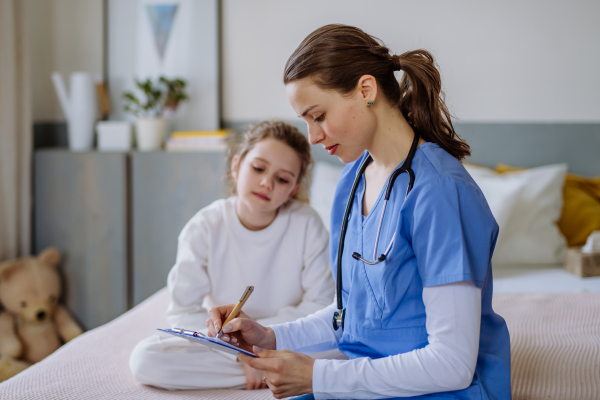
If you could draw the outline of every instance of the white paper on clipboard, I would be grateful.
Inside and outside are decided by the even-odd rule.
[[[175,328],[177,329],[157,329],[157,330],[187,339],[188,340],[207,346],[211,348],[225,352],[230,354],[237,355],[240,353],[256,358],[257,356],[252,353],[232,345],[220,339],[205,336],[201,333],[183,329]]]

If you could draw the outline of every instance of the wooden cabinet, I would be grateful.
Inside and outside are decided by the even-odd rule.
[[[36,254],[48,246],[58,246],[63,256],[60,269],[64,279],[64,299],[67,306],[86,329],[91,329],[110,321],[164,286],[168,272],[174,263],[178,236],[185,223],[200,209],[227,194],[225,156],[223,152],[167,153],[111,153],[89,152],[78,153],[62,150],[36,150],[34,158],[34,250]]]
[[[34,152],[34,251],[36,255],[47,246],[58,246],[63,258],[60,266],[64,281],[63,296],[67,306],[86,329],[91,329],[109,321],[127,310],[127,203],[127,154],[75,153],[64,150],[44,150]]]
[[[167,152],[147,153],[132,153],[132,213],[133,253],[133,303],[136,305],[166,285],[167,274],[175,263],[178,236],[185,225],[200,209],[227,195],[225,152],[171,153]]]

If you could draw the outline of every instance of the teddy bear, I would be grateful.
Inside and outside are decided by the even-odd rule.
[[[63,344],[82,334],[82,329],[63,305],[59,304],[61,289],[61,280],[57,269],[60,259],[60,253],[56,248],[50,247],[44,250],[36,257],[26,257],[0,262],[0,303],[4,309],[0,313],[0,381],[5,380],[32,364],[38,362],[56,350]]]

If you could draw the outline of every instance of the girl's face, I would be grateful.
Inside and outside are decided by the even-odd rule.
[[[301,159],[294,149],[283,142],[275,139],[268,138],[256,143],[253,147],[240,162],[239,157],[235,155],[232,161],[232,175],[236,181],[239,208],[238,212],[246,212],[262,214],[276,213],[277,209],[296,194],[301,185],[297,182],[301,167]],[[245,215],[238,215],[243,219]]]
[[[309,140],[311,144],[321,144],[331,155],[335,155],[344,163],[355,161],[370,145],[377,123],[374,113],[367,111],[367,101],[374,101],[377,92],[375,78],[364,75],[359,82],[355,91],[347,95],[342,96],[338,91],[321,89],[308,78],[288,83],[286,89],[289,102],[299,117],[304,119],[308,125]]]

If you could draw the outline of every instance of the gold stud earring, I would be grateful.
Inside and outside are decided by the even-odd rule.
[[[373,106],[374,104],[374,102],[372,101],[368,101],[367,104],[367,106]]]

